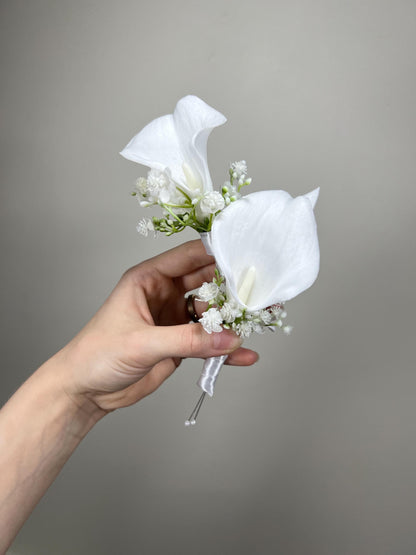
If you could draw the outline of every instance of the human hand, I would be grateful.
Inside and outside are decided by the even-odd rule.
[[[0,465],[0,552],[4,553],[25,520],[79,443],[100,418],[112,410],[133,404],[156,389],[175,369],[184,357],[207,357],[229,354],[228,364],[251,365],[257,360],[257,354],[240,346],[241,340],[228,330],[208,335],[199,324],[187,323],[189,316],[185,308],[184,293],[212,279],[214,272],[214,259],[207,255],[201,241],[192,241],[140,264],[127,271],[104,304],[82,331],[67,345],[32,374],[0,411],[0,443],[8,448],[1,450]]]
[[[210,281],[214,274],[214,259],[206,253],[201,241],[196,239],[139,264],[126,272],[102,307],[80,333],[56,356],[60,360],[62,382],[66,392],[76,401],[87,398],[105,412],[130,405],[156,390],[166,378],[172,374],[183,358],[190,357],[206,358],[229,353],[227,364],[240,365],[251,365],[259,358],[255,352],[241,347],[241,340],[232,332],[224,330],[220,333],[207,334],[200,324],[188,324],[189,316],[185,308],[184,293],[200,286],[205,281]],[[200,305],[199,314],[204,309]]]

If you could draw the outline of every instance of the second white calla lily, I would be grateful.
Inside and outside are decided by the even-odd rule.
[[[213,189],[207,161],[207,143],[209,135],[212,129],[226,122],[226,118],[220,113],[196,96],[189,95],[179,100],[173,113],[153,120],[134,137],[120,153],[125,158],[157,170],[166,171],[173,181],[193,197],[197,191],[201,195]]]
[[[253,311],[263,309],[276,303],[288,301],[311,286],[318,275],[320,256],[316,225],[313,209],[319,194],[319,188],[306,195],[292,198],[290,194],[281,190],[256,192],[245,196],[222,211],[215,219],[211,230],[210,243],[211,250],[222,273],[226,279],[227,286],[233,297],[242,305]],[[251,276],[250,291],[247,299],[244,283],[248,272]]]

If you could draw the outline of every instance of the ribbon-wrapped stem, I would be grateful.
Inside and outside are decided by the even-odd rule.
[[[205,360],[202,372],[197,384],[202,390],[210,396],[213,397],[215,383],[221,369],[227,358],[227,355],[224,355],[216,357],[211,357]],[[200,233],[201,239],[207,253],[208,254],[214,256],[211,247],[211,236],[210,231],[206,233]]]
[[[195,406],[189,417],[185,422],[185,426],[195,425],[197,417],[201,408],[206,395],[207,394],[212,397],[214,392],[214,386],[222,366],[226,360],[228,355],[224,355],[216,357],[211,357],[205,360],[202,372],[197,384],[201,388],[203,392]],[[208,255],[213,255],[211,247],[211,237],[209,232],[205,233],[201,233],[200,235],[206,251]]]
[[[213,397],[215,383],[220,371],[222,366],[225,362],[228,356],[229,355],[223,355],[215,357],[211,357],[205,360],[202,372],[197,384],[202,390],[210,396]]]
[[[215,384],[221,369],[226,360],[229,355],[220,355],[222,356],[211,357],[205,360],[202,372],[197,384],[202,389],[203,393],[197,403],[185,425],[195,425],[197,416],[200,410],[206,394],[213,396]],[[247,271],[240,285],[238,293],[239,299],[246,303],[248,300],[254,284],[256,271],[252,265]],[[211,237],[209,232],[205,233],[201,233],[201,239],[208,254],[213,255],[211,247]]]

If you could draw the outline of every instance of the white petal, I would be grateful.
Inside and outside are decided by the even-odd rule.
[[[188,184],[182,166],[186,163],[195,177],[196,182],[201,180],[204,191],[213,190],[207,162],[207,140],[212,129],[226,122],[225,117],[196,96],[186,96],[178,102],[173,115],[168,115],[155,119],[140,131],[121,152],[121,155],[128,159],[152,168],[163,170],[169,169],[172,179],[177,183],[188,189]]]
[[[245,305],[251,310],[258,310],[279,302],[289,300],[310,286],[316,279],[319,269],[319,248],[316,229],[316,224],[310,199],[306,197],[298,197],[294,199],[284,191],[263,191],[248,195],[233,203],[219,214],[214,221],[211,234],[211,248],[218,264],[226,278],[228,286],[234,297],[241,302],[238,296],[238,286],[248,269],[253,265],[256,270],[256,278],[249,298]]]
[[[318,199],[320,190],[320,188],[319,187],[302,196],[309,199],[312,205],[312,208],[314,208]]]
[[[226,122],[226,118],[222,114],[211,107],[198,97],[192,95],[188,95],[180,100],[177,104],[173,116],[175,127],[184,158],[193,171],[202,178],[205,192],[212,190],[212,183],[208,168],[207,159],[207,142],[212,129]]]
[[[178,173],[173,171],[173,168],[181,168],[183,162],[183,158],[177,135],[175,129],[172,115],[167,115],[156,119],[151,122],[140,131],[127,145],[120,153],[124,157],[132,161],[142,164],[151,168],[163,171],[167,168],[171,169],[172,178],[179,183],[185,182],[182,170]]]

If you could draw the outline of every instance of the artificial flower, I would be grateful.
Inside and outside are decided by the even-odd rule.
[[[219,191],[214,192],[207,162],[207,140],[212,129],[226,122],[226,117],[195,96],[186,96],[178,102],[173,113],[154,120],[130,141],[121,153],[125,158],[150,167],[147,179],[139,178],[134,193],[143,207],[159,205],[164,217],[140,220],[137,230],[144,235],[160,232],[171,235],[190,227],[199,232],[208,254],[214,255],[218,269],[212,282],[203,284],[199,290],[199,299],[208,302],[208,308],[199,320],[207,333],[221,332],[223,328],[231,329],[244,338],[249,337],[252,332],[263,333],[266,329],[281,330],[288,335],[293,327],[283,323],[286,313],[283,302],[291,299],[312,285],[319,272],[319,247],[313,210],[319,193],[319,189],[294,199],[285,191],[263,191],[241,197],[241,189],[252,182],[247,176],[247,163],[243,160],[231,164],[228,179]],[[206,393],[212,396],[216,378],[227,356],[207,358],[198,384],[204,391],[185,425],[194,425]]]
[[[196,206],[196,211],[197,217],[201,220],[206,217],[208,217],[212,214],[215,214],[221,210],[225,207],[225,202],[223,196],[219,192],[215,191],[211,191],[204,194],[198,202]]]
[[[124,157],[153,169],[168,173],[175,184],[181,187],[192,199],[197,192],[199,196],[213,189],[207,161],[207,140],[212,129],[225,123],[226,119],[222,114],[211,107],[198,97],[190,95],[179,100],[173,113],[155,119],[140,131],[127,145],[120,153]]]
[[[142,218],[138,223],[136,227],[137,231],[142,235],[146,237],[148,236],[149,232],[155,232],[155,229],[152,221],[148,218]]]
[[[231,204],[216,216],[212,226],[210,241],[210,247],[218,266],[225,278],[228,290],[237,302],[251,311],[259,310],[291,299],[312,285],[318,275],[319,267],[319,248],[314,214],[313,209],[319,194],[318,188],[308,194],[294,198],[286,191],[263,191],[250,194]],[[248,298],[241,299],[241,285],[248,271],[254,273]]]
[[[232,163],[231,168],[233,177],[236,179],[244,179],[247,173],[247,165],[245,160],[243,160]]]
[[[278,311],[276,305],[262,310],[252,311],[238,304],[227,289],[224,277],[216,270],[215,275],[212,282],[205,282],[198,290],[197,299],[204,302],[208,302],[208,309],[202,315],[199,321],[207,333],[217,332],[221,332],[223,328],[231,329],[243,338],[247,338],[254,332],[261,334],[267,329],[275,330],[284,326],[281,319],[283,316],[282,305],[278,305]],[[239,292],[240,298],[248,298],[255,274],[255,272],[246,272],[244,283]],[[210,364],[211,370],[215,370],[215,364]]]
[[[231,300],[232,301],[224,302],[220,310],[224,323],[229,324],[233,322],[238,318],[242,317],[242,312],[238,305],[235,301]]]
[[[220,289],[218,285],[214,282],[204,282],[198,291],[198,295],[197,300],[204,302],[209,302],[214,300],[219,293]]]
[[[203,327],[206,332],[210,334],[213,332],[222,332],[222,317],[219,310],[216,308],[211,308],[204,312],[200,320],[199,320]]]

